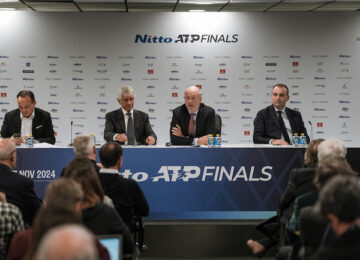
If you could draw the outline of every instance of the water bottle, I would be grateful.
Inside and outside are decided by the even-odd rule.
[[[294,133],[294,134],[292,138],[292,144],[295,146],[299,146],[299,137],[297,133]]]
[[[221,138],[219,134],[216,134],[216,136],[214,142],[214,146],[217,148],[221,147]]]
[[[32,134],[29,134],[28,138],[27,136],[27,146],[30,147],[34,147],[34,136],[33,138]]]
[[[215,141],[213,136],[211,133],[208,138],[208,147],[212,147],[210,148],[214,147],[214,141]]]
[[[94,134],[92,133],[91,132],[90,137],[94,138],[93,139],[94,143],[95,146],[96,144],[96,138]]]
[[[305,135],[303,134],[305,133],[301,133],[300,137],[301,141],[301,145],[302,147],[306,147],[307,143],[307,140]]]

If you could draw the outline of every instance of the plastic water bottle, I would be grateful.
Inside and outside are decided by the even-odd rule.
[[[27,136],[27,146],[30,147],[34,147],[34,136],[33,138],[32,134],[29,134],[28,138]]]
[[[219,134],[216,134],[216,136],[214,142],[214,146],[217,148],[221,147],[221,138]]]
[[[301,133],[300,138],[301,142],[301,146],[304,147],[308,146],[307,145],[307,140],[305,135],[303,134],[305,133]]]
[[[292,138],[292,144],[295,146],[299,146],[299,137],[297,133],[294,133],[294,134]]]
[[[212,147],[210,148],[214,147],[214,141],[215,141],[213,136],[211,133],[208,138],[208,147]]]
[[[94,143],[95,146],[96,144],[96,138],[94,134],[92,133],[91,132],[90,137],[94,138],[93,139]]]

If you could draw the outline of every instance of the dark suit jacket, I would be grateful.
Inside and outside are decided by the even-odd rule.
[[[149,212],[149,206],[147,201],[139,185],[135,180],[123,178],[120,174],[111,173],[107,173],[105,169],[100,170],[105,172],[99,172],[99,177],[103,188],[106,195],[112,199],[113,203],[119,214],[123,219],[126,224],[131,228],[132,224],[133,216],[148,216]]]
[[[30,225],[37,211],[41,205],[41,201],[39,199],[36,195],[34,189],[34,182],[30,179],[13,172],[9,167],[3,164],[0,164],[0,191],[5,193],[7,198],[8,202],[13,204],[20,208],[23,216],[24,222]]]
[[[153,136],[156,140],[157,138],[150,124],[148,114],[138,110],[133,109],[134,125],[134,129],[136,141],[138,145],[146,145],[146,138],[149,136]],[[109,142],[113,141],[113,136],[116,134],[126,134],[124,115],[121,108],[120,109],[110,112],[106,114],[106,118],[104,134],[104,139]]]
[[[193,145],[193,138],[188,136],[188,132],[190,117],[190,115],[184,103],[183,105],[182,105],[173,110],[173,115],[170,128],[170,133],[171,143],[174,145]],[[214,109],[201,103],[197,115],[196,119],[196,123],[195,138],[198,138],[210,134],[215,135],[215,113]],[[185,137],[179,137],[173,135],[171,129],[176,126],[177,123],[181,128],[182,132]]]
[[[35,116],[32,122],[32,134],[35,139],[39,142],[45,142],[51,144],[55,144],[55,139],[53,127],[51,118],[49,113],[39,108],[35,108]],[[21,127],[20,110],[16,109],[5,114],[5,116],[1,130],[2,137],[7,138],[11,137],[15,133],[21,133]]]
[[[282,131],[278,120],[278,116],[275,109],[272,104],[264,109],[260,110],[257,114],[256,118],[254,120],[254,125],[253,142],[256,144],[268,144],[271,139],[281,139]],[[299,134],[304,133],[307,138],[307,143],[309,143],[310,139],[307,134],[307,132],[302,119],[301,113],[297,111],[291,109],[286,107],[286,113],[289,120],[292,132]]]

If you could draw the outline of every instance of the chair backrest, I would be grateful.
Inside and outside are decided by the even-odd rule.
[[[221,137],[222,120],[220,115],[216,113],[215,114],[215,137],[218,133]]]

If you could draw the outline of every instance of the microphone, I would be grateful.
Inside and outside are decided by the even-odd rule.
[[[71,121],[71,130],[70,128],[71,132],[70,135],[71,133],[70,137],[71,135],[71,140],[69,146],[73,146],[73,137],[72,139],[73,133],[73,121]]]
[[[311,129],[311,140],[313,140],[313,126],[311,121],[308,121],[309,125],[310,123]]]

